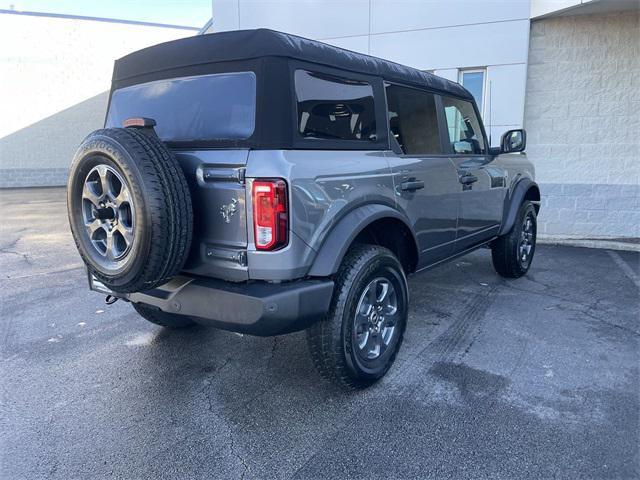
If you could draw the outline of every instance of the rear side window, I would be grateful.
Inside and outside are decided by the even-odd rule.
[[[367,142],[376,140],[376,126],[374,98],[372,85],[366,82],[354,80],[303,70],[296,70],[294,74],[297,105],[297,126],[298,132],[304,139],[322,139],[360,141]]]
[[[113,92],[106,123],[106,127],[121,127],[124,120],[134,117],[145,117],[152,118],[157,122],[156,131],[161,139],[167,141],[193,141],[246,139],[253,134],[255,126],[256,96],[256,78],[254,72],[240,72],[187,77],[156,81],[119,89]]]
[[[397,141],[404,153],[409,155],[422,154],[442,154],[442,149],[438,126],[435,98],[432,93],[389,84],[386,88],[390,131]]]
[[[471,102],[449,97],[443,97],[443,101],[448,129],[449,137],[453,152],[457,154],[485,154],[485,139],[478,118]]]

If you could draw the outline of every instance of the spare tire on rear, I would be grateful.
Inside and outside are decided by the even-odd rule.
[[[70,169],[67,191],[67,207],[72,234],[80,254],[90,273],[98,280],[115,292],[128,293],[150,289],[168,281],[180,271],[188,256],[192,239],[193,219],[191,198],[185,177],[175,157],[151,130],[144,131],[133,128],[109,128],[95,131],[85,138],[76,153]]]

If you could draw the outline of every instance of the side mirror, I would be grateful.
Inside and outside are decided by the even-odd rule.
[[[525,150],[526,146],[526,131],[523,129],[513,129],[515,130],[510,130],[503,134],[501,138],[501,153],[510,153],[521,152]]]

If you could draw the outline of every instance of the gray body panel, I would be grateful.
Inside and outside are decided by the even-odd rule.
[[[418,268],[422,268],[446,258],[452,255],[456,238],[459,184],[454,166],[447,156],[414,156],[398,155],[388,151],[387,156],[393,172],[396,207],[409,218],[411,227],[416,237],[419,250]],[[402,184],[409,181],[424,181],[424,188],[412,191],[402,190]]]
[[[253,178],[283,178],[288,182],[290,209],[290,246],[275,252],[264,252],[256,251],[253,238],[251,204],[247,210],[249,244],[247,254],[250,278],[265,280],[286,280],[306,275],[318,251],[328,234],[337,223],[350,212],[365,204],[378,204],[395,207],[393,184],[389,165],[383,152],[351,151],[270,150],[259,150],[250,152],[246,173],[248,191]]]
[[[249,278],[246,264],[247,232],[247,223],[246,190],[244,182],[244,171],[250,150],[216,150],[178,151],[174,152],[185,174],[191,190],[194,213],[194,239],[191,253],[184,270],[189,273],[234,281],[243,281]],[[225,206],[234,211],[225,220],[221,209]]]
[[[387,217],[398,219],[408,226],[418,247],[418,270],[434,265],[496,237],[501,227],[515,185],[523,179],[533,180],[535,170],[524,154],[501,155],[497,157],[448,155],[428,156],[405,156],[386,151],[258,150],[203,150],[175,152],[191,186],[194,203],[196,234],[191,256],[185,269],[187,273],[237,282],[251,280],[282,281],[334,274],[347,247],[359,231],[375,220]],[[289,190],[290,232],[288,246],[276,251],[259,251],[255,248],[250,194],[254,178],[284,178]],[[412,180],[424,181],[424,188],[407,191],[402,188],[403,183]],[[464,174],[474,174],[479,180],[465,187],[459,180]],[[226,218],[222,211],[229,212],[230,204],[234,212]]]
[[[478,155],[467,156],[463,155],[454,155],[450,157],[457,170],[459,199],[458,224],[455,248],[456,251],[462,251],[495,236],[500,228],[504,199],[506,192],[506,171],[495,161],[490,156]],[[471,184],[465,185],[459,181],[466,176],[474,176],[477,180]]]

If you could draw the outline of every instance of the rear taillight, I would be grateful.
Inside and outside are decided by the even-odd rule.
[[[288,215],[287,186],[283,179],[254,180],[252,189],[253,207],[254,235],[256,248],[260,250],[275,250],[286,246],[288,242]]]

